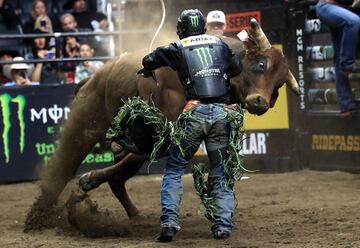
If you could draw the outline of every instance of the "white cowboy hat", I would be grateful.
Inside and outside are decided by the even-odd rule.
[[[17,70],[22,69],[27,70],[31,68],[32,67],[25,63],[14,63],[16,64],[11,64],[10,69],[10,70],[17,69]],[[12,60],[15,61],[24,61],[24,58],[22,57],[16,57]]]
[[[217,22],[221,23],[226,24],[226,20],[224,12],[219,10],[215,10],[210,12],[209,12],[207,16],[206,21],[208,23]]]

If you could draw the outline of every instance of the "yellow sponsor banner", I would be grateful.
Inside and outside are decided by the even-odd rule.
[[[245,130],[253,130],[276,129],[288,129],[289,127],[288,104],[286,92],[286,86],[284,86],[279,89],[279,96],[275,105],[274,108],[269,109],[264,115],[258,116],[250,114],[246,111],[245,118],[245,125],[244,123]]]
[[[247,113],[245,115],[245,125],[244,123],[245,130],[253,130],[276,129],[289,129],[288,104],[286,90],[286,85],[279,88],[279,96],[274,107],[268,110],[264,115],[258,116]],[[280,44],[272,45],[282,51],[282,45]]]

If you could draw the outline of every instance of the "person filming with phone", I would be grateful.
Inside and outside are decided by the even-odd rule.
[[[60,77],[57,72],[55,63],[51,62],[43,62],[41,61],[35,64],[34,71],[32,75],[32,80],[39,82],[43,85],[44,84],[57,84],[61,82]],[[25,55],[25,59],[55,59],[55,47],[49,46],[49,38],[39,36],[33,39],[31,46],[31,51]],[[40,34],[45,34],[48,32],[44,32],[39,29],[35,29],[33,33]]]
[[[56,17],[55,15],[48,14],[48,10],[47,6],[46,1],[42,0],[34,0],[31,6],[31,11],[29,16],[22,26],[24,34],[25,33],[33,33],[33,31],[41,26],[42,31],[47,32],[60,31],[59,26],[59,22]]]

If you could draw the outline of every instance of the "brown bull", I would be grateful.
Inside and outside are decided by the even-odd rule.
[[[41,184],[41,195],[35,203],[32,210],[29,214],[27,221],[38,221],[34,215],[40,210],[44,210],[56,202],[60,194],[67,183],[75,174],[82,161],[96,143],[102,140],[114,116],[125,99],[136,95],[148,100],[150,93],[155,104],[169,120],[175,120],[181,112],[185,103],[183,90],[176,73],[169,68],[162,68],[155,71],[157,82],[142,78],[137,78],[136,73],[140,68],[142,55],[127,55],[109,62],[95,74],[79,89],[71,106],[71,113],[66,123],[56,152],[43,172]],[[243,64],[243,73],[231,81],[232,102],[241,103],[250,113],[262,115],[270,108],[274,106],[278,95],[278,90],[285,82],[295,93],[299,93],[297,84],[288,67],[287,61],[281,51],[271,46],[256,21],[252,21],[252,27],[248,31],[250,39],[246,42],[224,37],[225,41],[239,57]],[[146,161],[145,157],[124,151],[115,159],[115,165],[97,173],[89,174],[89,185],[93,186],[107,180],[112,190],[124,207],[129,217],[136,216],[138,212],[126,193],[125,184],[126,180],[136,174],[142,164]]]

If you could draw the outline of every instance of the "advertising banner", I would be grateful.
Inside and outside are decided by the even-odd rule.
[[[346,122],[342,119],[333,117],[323,117],[321,121],[317,121],[317,123],[311,127],[311,134],[306,141],[308,149],[307,153],[311,162],[309,167],[313,169],[332,170],[342,170],[360,173],[360,133],[358,128],[360,125],[360,118],[352,118],[350,122]],[[329,123],[331,123],[331,127],[329,127]]]
[[[70,111],[69,103],[73,97],[74,86],[70,85],[63,85],[59,86],[32,86],[16,88],[0,88],[0,108],[1,112],[0,131],[1,136],[0,141],[0,182],[11,181],[31,180],[37,178],[37,166],[42,166],[46,164],[50,157],[54,152],[58,143],[57,138],[61,131],[61,123],[68,118]],[[113,158],[111,153],[103,154],[89,154],[83,162],[84,166],[90,165],[95,166],[99,166],[108,164],[112,162]]]
[[[246,28],[250,27],[250,19],[255,18],[261,26],[261,12],[259,11],[252,11],[250,12],[243,12],[226,14],[226,23],[227,23],[225,32],[239,32]]]
[[[1,136],[0,143],[0,182],[10,182],[38,179],[37,172],[40,166],[45,166],[55,151],[58,144],[58,138],[62,130],[61,125],[70,115],[70,103],[73,98],[74,85],[62,85],[58,86],[33,86],[17,88],[0,88],[0,108],[1,112],[0,131]],[[257,117],[246,114],[245,119],[245,127],[247,131],[244,137],[242,153],[246,160],[246,166],[264,171],[275,170],[278,165],[284,166],[290,163],[291,149],[284,150],[284,142],[279,142],[280,137],[287,137],[286,141],[292,139],[289,129],[289,123],[286,93],[286,88],[282,87],[279,91],[280,95],[275,108],[270,110],[265,116]],[[110,165],[113,161],[113,156],[111,152],[103,153],[89,153],[78,170],[81,172],[96,168],[100,168]],[[164,160],[160,160],[157,166],[152,166],[151,173],[161,173]],[[204,150],[200,149],[196,157],[206,159]],[[146,173],[146,165],[139,173]],[[262,164],[266,165],[262,169]]]

